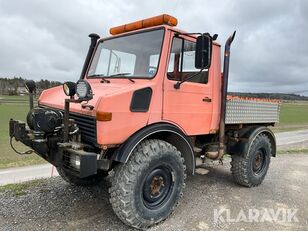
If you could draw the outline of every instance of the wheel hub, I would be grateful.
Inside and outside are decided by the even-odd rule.
[[[161,188],[165,186],[164,184],[164,180],[163,177],[159,176],[155,176],[154,178],[153,176],[152,182],[150,186],[151,195],[154,196],[156,196],[160,194]]]
[[[260,154],[258,154],[255,159],[255,163],[256,167],[259,167],[261,163],[261,158]]]
[[[255,157],[253,161],[253,171],[256,175],[257,174],[261,173],[264,168],[265,162],[265,154],[260,148],[256,153]]]
[[[148,175],[146,177],[143,184],[143,191],[142,195],[143,197],[143,201],[146,207],[153,209],[155,209],[159,207],[165,203],[169,198],[171,190],[173,187],[172,174],[170,168],[164,166],[160,166],[150,171]]]

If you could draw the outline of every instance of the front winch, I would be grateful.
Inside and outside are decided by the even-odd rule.
[[[36,131],[38,131],[46,133],[51,133],[55,131],[57,127],[60,127],[62,123],[63,119],[63,115],[60,111],[44,108],[35,108],[31,110],[30,110],[27,116],[27,123],[30,129]]]
[[[86,146],[81,141],[81,133],[78,126],[85,126],[84,123],[78,125],[71,117],[70,108],[70,103],[79,103],[93,99],[91,87],[85,80],[79,80],[77,84],[67,83],[63,84],[64,93],[70,97],[64,99],[64,110],[51,108],[41,105],[38,107],[33,108],[33,94],[35,90],[35,85],[34,81],[28,81],[27,84],[29,90],[30,106],[30,110],[27,115],[27,123],[11,119],[9,124],[10,138],[10,143],[14,151],[19,154],[27,154],[36,153],[58,168],[62,168],[74,175],[81,178],[97,174],[97,169],[101,167],[97,161],[98,154],[96,149],[90,145]],[[15,149],[12,142],[14,138],[32,149],[25,152],[20,152]],[[79,97],[75,100],[75,86]]]

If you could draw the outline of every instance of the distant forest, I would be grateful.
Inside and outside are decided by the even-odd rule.
[[[25,87],[24,88],[25,79],[24,79],[20,77],[16,77],[14,78],[0,78],[0,95],[16,95],[25,94],[27,93]],[[228,92],[229,95],[233,95],[246,97],[259,98],[267,98],[283,100],[308,100],[308,96],[302,96],[297,94],[275,93],[254,93],[232,92]],[[36,81],[37,90],[37,94],[40,94],[41,91],[52,87],[61,85],[63,83],[56,81],[52,81],[41,79],[40,81]]]
[[[308,97],[296,94],[278,93],[252,93],[234,92],[228,92],[228,95],[240,96],[244,97],[259,98],[265,98],[283,100],[297,100],[295,101],[302,100],[308,100]]]
[[[18,95],[27,93],[26,89],[24,84],[26,80],[20,77],[15,77],[13,78],[0,78],[0,95]],[[40,81],[36,81],[37,93],[39,94],[42,90],[61,85],[63,83],[56,81],[52,81],[41,79]]]

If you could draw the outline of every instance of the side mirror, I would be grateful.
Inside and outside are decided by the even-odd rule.
[[[197,37],[196,45],[195,58],[195,68],[200,69],[207,69],[209,68],[211,64],[212,48],[212,40],[211,36],[207,33],[205,34],[203,34]]]

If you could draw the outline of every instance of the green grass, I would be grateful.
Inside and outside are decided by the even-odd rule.
[[[278,149],[277,154],[308,154],[308,149],[306,148],[301,148],[297,149],[293,149],[279,150]]]
[[[280,123],[276,125],[273,130],[276,132],[290,131],[295,130],[304,129],[308,129],[308,102],[302,101],[304,102],[288,103],[284,103],[281,105],[280,116]]]
[[[280,121],[281,125],[298,124],[308,124],[308,103],[304,103],[300,104],[300,103],[295,104],[289,103],[284,103],[281,108]]]
[[[25,121],[27,113],[29,109],[28,102],[28,96],[0,96],[0,164],[0,169],[11,167],[39,164],[46,163],[42,158],[35,154],[21,156],[15,153],[11,148],[9,144],[8,127],[9,119],[12,118],[20,120]],[[283,103],[281,107],[280,119],[280,123],[273,130],[277,132],[295,130],[307,128],[308,130],[308,102],[297,102],[295,103]],[[18,150],[23,151],[28,150],[28,147],[24,146],[23,144],[14,142],[14,144]]]
[[[14,152],[11,148],[9,142],[9,137],[8,130],[9,122],[10,118],[12,118],[20,120],[25,121],[28,110],[29,112],[29,107],[27,97],[23,96],[0,96],[0,157],[0,169],[12,167],[23,166],[29,165],[47,163],[42,158],[35,154],[27,155],[19,155]],[[18,143],[14,141],[14,145],[18,150],[23,151],[30,149],[18,141]],[[8,103],[12,100],[21,101],[18,103]]]
[[[27,101],[29,97],[28,95],[18,96],[12,96],[4,95],[0,95],[0,102],[3,101],[13,100],[22,101]]]
[[[28,189],[39,186],[43,181],[43,179],[36,179],[38,180],[34,180],[22,183],[14,184],[9,184],[2,186],[0,186],[0,193],[7,191],[10,191],[14,193],[16,197],[17,196],[21,196],[26,194]]]
[[[281,132],[298,130],[303,129],[308,129],[308,101],[299,101],[295,102],[286,102],[282,103],[280,110],[280,114],[279,123],[275,125],[275,127],[271,129],[275,132]]]

